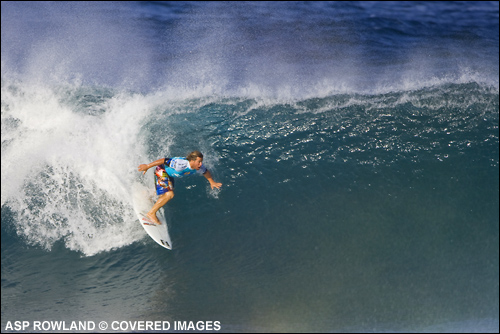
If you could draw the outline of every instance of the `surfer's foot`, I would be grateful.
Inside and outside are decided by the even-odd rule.
[[[147,216],[151,221],[158,225],[161,225],[161,223],[156,216],[156,214],[154,214],[148,213]]]

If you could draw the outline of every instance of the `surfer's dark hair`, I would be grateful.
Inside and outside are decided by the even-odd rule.
[[[185,158],[189,161],[193,161],[199,158],[203,159],[203,155],[199,150],[198,152],[197,150],[192,152]]]

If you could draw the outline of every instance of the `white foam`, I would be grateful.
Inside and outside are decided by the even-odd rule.
[[[105,112],[99,115],[90,115],[78,110],[77,106],[62,102],[61,92],[68,92],[79,88],[51,89],[34,85],[10,86],[2,84],[2,206],[9,205],[17,215],[16,226],[17,232],[30,243],[40,245],[48,249],[58,240],[64,240],[68,248],[89,255],[132,243],[142,236],[131,207],[131,185],[137,177],[136,166],[140,163],[138,159],[147,159],[140,132],[144,120],[155,107],[154,98],[133,94],[116,94],[99,105]]]

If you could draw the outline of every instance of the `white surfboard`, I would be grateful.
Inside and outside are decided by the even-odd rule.
[[[140,191],[134,191],[134,210],[138,218],[141,225],[150,237],[160,245],[165,248],[172,250],[172,243],[168,232],[168,228],[165,216],[162,207],[157,213],[157,217],[162,224],[160,225],[154,223],[147,217],[147,213],[155,203],[154,197],[150,191],[144,190]]]

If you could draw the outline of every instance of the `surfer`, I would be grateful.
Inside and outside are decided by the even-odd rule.
[[[156,191],[159,198],[147,215],[151,220],[157,224],[161,224],[156,215],[156,212],[174,197],[174,178],[201,173],[209,182],[212,189],[216,188],[219,189],[223,184],[214,181],[209,170],[202,164],[203,158],[203,154],[198,151],[193,151],[186,157],[165,158],[157,160],[149,164],[142,164],[138,166],[138,171],[142,171],[144,175],[150,167],[156,167],[155,174]]]

